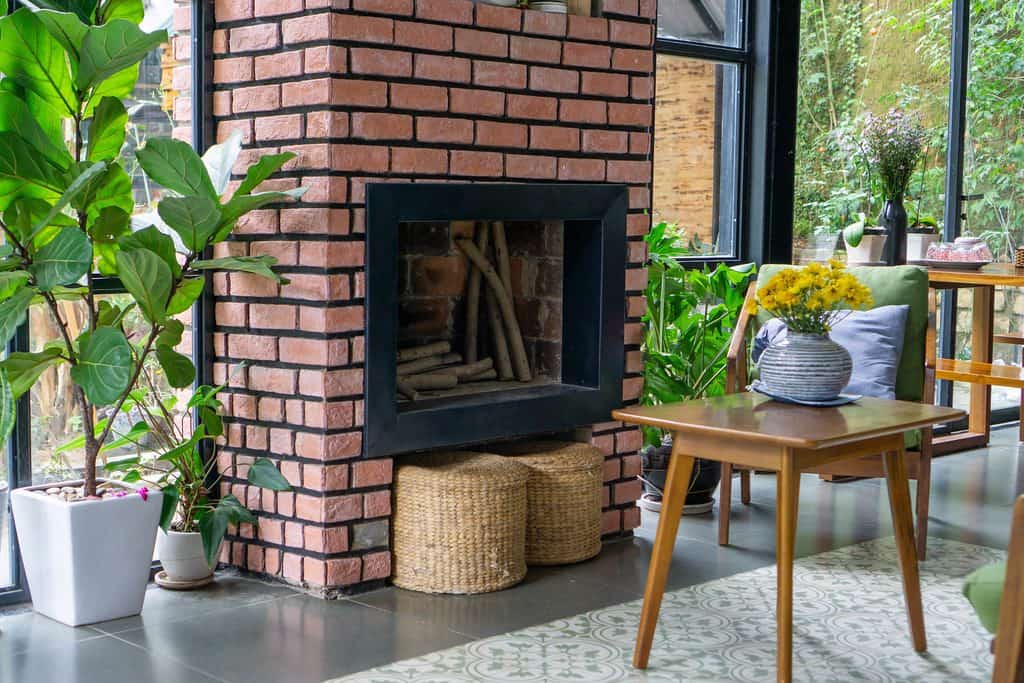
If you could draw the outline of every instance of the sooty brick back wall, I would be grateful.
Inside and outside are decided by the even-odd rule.
[[[214,379],[230,384],[224,396],[229,426],[226,440],[217,457],[228,489],[255,510],[259,523],[234,530],[223,547],[222,560],[327,595],[376,587],[389,577],[392,461],[363,449],[364,275],[364,200],[366,182],[473,181],[611,182],[630,185],[628,295],[624,400],[635,401],[640,391],[642,290],[645,284],[643,235],[649,227],[655,0],[604,0],[602,18],[559,15],[474,4],[468,0],[216,0],[213,106],[219,140],[239,130],[247,147],[240,162],[251,162],[256,154],[290,150],[298,155],[267,187],[309,187],[301,203],[253,213],[221,254],[272,254],[291,283],[280,286],[244,273],[215,276]],[[639,432],[614,421],[592,426],[592,441],[606,453],[604,533],[627,533],[639,524]],[[267,493],[244,486],[245,467],[256,455],[272,457],[295,488],[291,493]]]

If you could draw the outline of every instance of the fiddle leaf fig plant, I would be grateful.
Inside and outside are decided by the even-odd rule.
[[[199,156],[190,145],[175,139],[151,139],[134,152],[126,151],[125,139],[128,114],[123,99],[133,92],[144,57],[167,40],[166,32],[142,30],[143,0],[45,0],[0,17],[0,247],[0,348],[6,346],[33,305],[45,307],[60,334],[34,353],[12,353],[0,363],[0,443],[13,427],[15,402],[52,366],[69,365],[74,397],[81,414],[85,497],[97,495],[97,458],[104,449],[128,436],[115,433],[115,420],[137,388],[147,363],[157,363],[172,387],[190,387],[196,375],[192,361],[178,351],[184,326],[174,317],[188,310],[203,292],[208,270],[244,271],[283,282],[271,257],[208,258],[212,246],[227,239],[240,218],[256,208],[301,197],[303,190],[259,192],[258,187],[293,157],[289,153],[265,156],[250,167],[238,188],[228,194],[228,182],[241,145],[237,136]],[[134,197],[127,155],[132,154],[151,184],[164,188],[155,212],[143,215],[142,229],[133,229]],[[95,274],[118,278],[131,299],[127,304],[100,299]],[[147,324],[140,333],[129,334],[123,320],[135,308]],[[74,302],[85,310],[85,325],[80,328],[68,319],[65,301]],[[190,439],[203,439],[209,426],[202,426]],[[211,525],[237,517],[218,515]]]

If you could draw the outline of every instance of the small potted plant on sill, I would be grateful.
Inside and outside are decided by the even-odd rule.
[[[928,248],[939,241],[937,220],[931,216],[921,216],[915,211],[909,215],[907,234],[907,263],[924,261],[927,257]]]
[[[885,258],[885,248],[888,237],[886,229],[869,224],[870,220],[866,214],[862,212],[858,214],[858,221],[846,227],[842,233],[847,255],[847,265],[883,265]]]
[[[137,440],[144,434],[161,446],[157,451],[145,451],[140,448],[137,453],[108,463],[107,470],[121,472],[120,481],[143,484],[163,493],[159,533],[157,537],[157,556],[164,570],[155,577],[159,585],[176,590],[198,588],[212,581],[220,547],[229,526],[255,522],[253,515],[234,495],[227,493],[215,501],[211,495],[223,475],[242,473],[216,471],[215,442],[224,433],[220,412],[223,404],[216,398],[224,386],[212,387],[203,385],[197,388],[187,405],[198,417],[198,426],[184,425],[164,408],[164,399],[145,389],[133,393],[133,408],[146,417],[132,428],[133,438]],[[245,479],[248,485],[273,491],[290,491],[291,486],[269,459],[257,458],[246,468]],[[209,452],[205,452],[204,444],[209,445]]]
[[[239,145],[238,138],[210,149],[202,158],[185,142],[154,138],[132,153],[149,183],[164,189],[156,211],[139,231],[132,228],[133,182],[126,169],[125,135],[129,114],[122,100],[134,90],[142,59],[168,39],[165,31],[144,32],[142,0],[50,0],[44,9],[22,7],[8,15],[5,0],[0,4],[0,173],[0,347],[6,347],[32,306],[44,307],[59,334],[36,351],[11,353],[0,364],[0,444],[7,440],[15,419],[15,403],[52,367],[67,366],[80,419],[84,458],[80,478],[59,484],[16,489],[10,502],[35,611],[72,626],[138,614],[142,607],[164,495],[161,491],[97,476],[97,461],[105,446],[124,437],[115,419],[136,388],[144,366],[156,362],[173,388],[191,387],[195,376],[193,361],[178,352],[185,326],[177,319],[202,295],[210,270],[237,270],[280,281],[268,257],[206,258],[207,250],[228,237],[241,217],[253,209],[298,197],[303,191],[259,192],[254,191],[293,156],[286,153],[264,157],[250,167],[235,192],[225,194]],[[101,299],[95,273],[117,278],[130,298],[130,304]],[[146,321],[142,332],[126,332],[125,315],[134,310]],[[66,307],[73,304],[86,314],[83,329],[71,324]]]

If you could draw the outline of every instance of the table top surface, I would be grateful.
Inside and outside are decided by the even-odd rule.
[[[694,400],[658,406],[634,406],[614,411],[613,418],[629,423],[656,427],[680,433],[697,433],[794,448],[815,450],[908,431],[959,418],[965,414],[962,410],[919,403],[865,397],[852,404],[839,407],[822,408],[780,403],[758,393],[746,392],[711,398]]]
[[[992,263],[974,271],[943,270],[938,268],[928,268],[929,282],[933,284],[971,286],[1017,286],[1024,287],[1024,268],[1016,268],[1012,263]]]

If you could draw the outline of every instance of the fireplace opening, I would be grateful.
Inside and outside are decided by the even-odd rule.
[[[562,221],[411,221],[398,224],[398,338],[396,396],[400,410],[417,408],[421,402],[482,393],[528,389],[561,383],[564,232]]]
[[[626,186],[610,185],[380,183],[366,185],[367,303],[364,440],[371,453],[386,455],[557,431],[608,420],[610,411],[621,404],[624,359]]]

